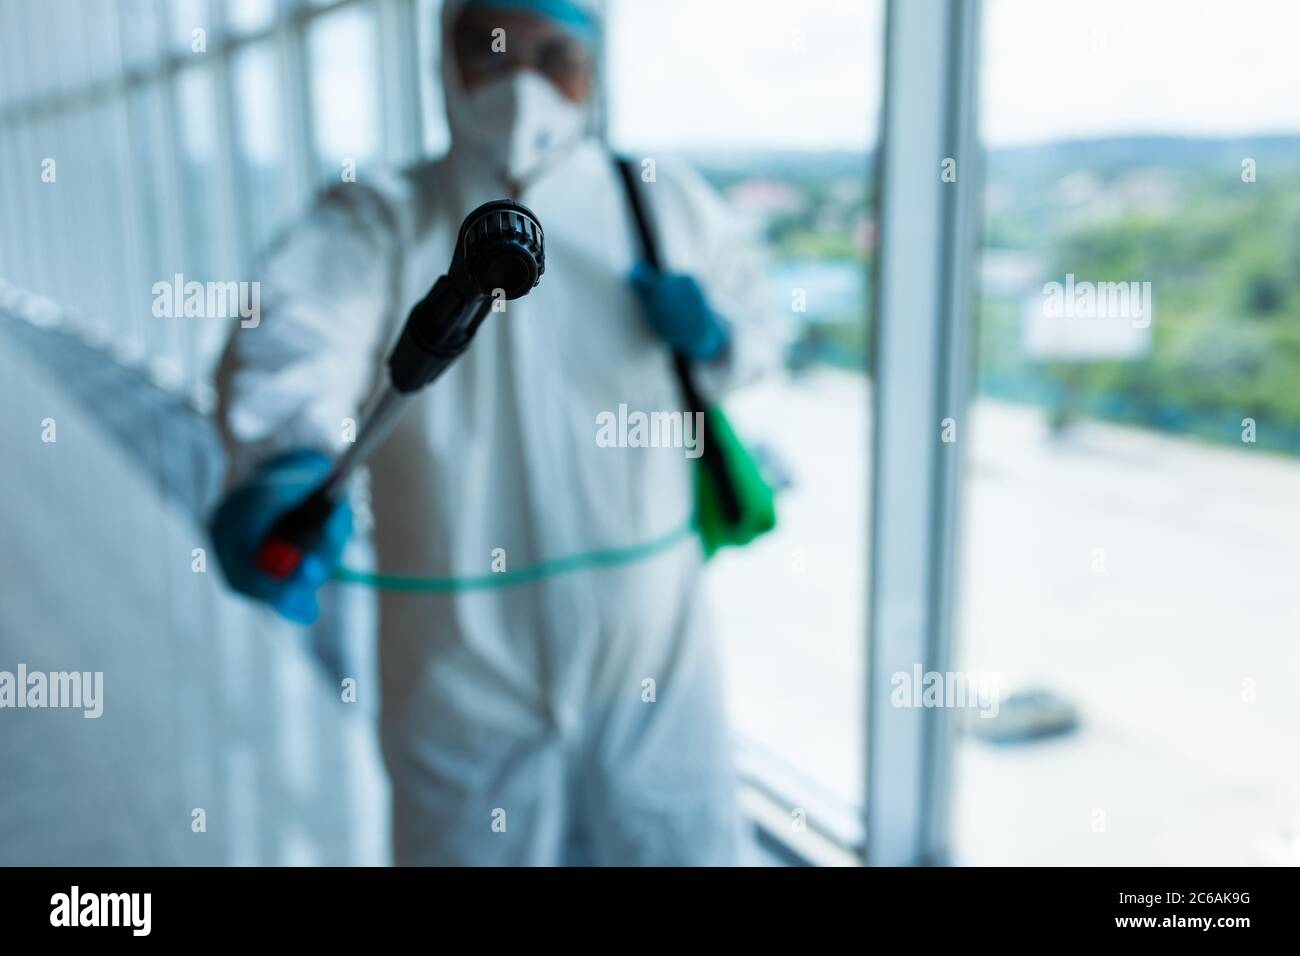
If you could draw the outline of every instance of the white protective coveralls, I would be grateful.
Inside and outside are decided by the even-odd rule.
[[[637,564],[583,570],[499,590],[438,594],[383,593],[380,600],[381,741],[394,792],[394,853],[398,864],[726,864],[734,861],[739,830],[717,655],[702,599],[700,545],[693,536]],[[601,412],[679,410],[682,404],[669,350],[650,329],[627,278],[638,254],[632,220],[606,148],[588,136],[517,198],[535,211],[546,233],[546,272],[538,289],[485,320],[468,352],[415,401],[370,465],[375,544],[380,573],[421,578],[485,575],[496,549],[504,549],[508,571],[555,558],[640,544],[668,535],[692,514],[694,462],[680,448],[600,447],[595,436]],[[234,332],[220,371],[222,416],[236,481],[273,455],[303,446],[338,453],[344,419],[357,419],[406,314],[446,269],[465,214],[506,191],[455,139],[448,157],[391,175],[367,174],[331,189],[273,251],[264,274],[261,324]],[[778,340],[761,324],[760,280],[726,209],[698,177],[660,162],[656,182],[643,184],[668,269],[694,275],[733,330],[727,354],[697,371],[701,390],[715,397],[776,361]],[[448,99],[464,95],[448,37],[459,0],[444,11],[443,76]]]

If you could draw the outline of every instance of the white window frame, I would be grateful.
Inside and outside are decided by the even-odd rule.
[[[867,659],[866,862],[873,865],[930,865],[947,861],[949,785],[952,755],[950,713],[942,708],[905,708],[890,705],[893,674],[948,670],[952,656],[955,561],[959,526],[959,485],[970,384],[973,276],[981,198],[981,178],[977,126],[977,74],[980,0],[890,0],[887,11],[883,125],[877,169],[880,235],[876,269],[873,348],[874,379],[872,516]],[[951,417],[959,440],[944,443],[940,432]],[[943,162],[956,160],[956,182],[943,181]]]

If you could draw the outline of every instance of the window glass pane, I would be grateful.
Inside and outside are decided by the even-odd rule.
[[[5,129],[3,138],[8,141],[13,172],[13,188],[24,229],[21,240],[14,249],[14,258],[6,264],[9,278],[22,288],[35,291],[41,288],[44,259],[39,255],[43,229],[47,227],[47,221],[41,219],[43,192],[38,188],[40,172],[40,154],[34,144],[36,122],[26,121]]]
[[[176,87],[181,148],[177,153],[182,196],[185,261],[187,278],[203,282],[236,280],[225,271],[232,267],[232,259],[222,244],[227,234],[229,211],[219,205],[218,150],[214,76],[210,65],[185,69],[178,75]],[[216,360],[229,323],[219,316],[207,316],[202,322],[186,322],[182,328],[186,351],[188,382],[204,380]]]
[[[48,65],[52,72],[50,90],[54,92],[64,92],[83,86],[88,78],[87,63],[85,9],[77,0],[44,0],[38,21],[38,48],[48,51],[49,61]]]
[[[162,276],[153,274],[146,237],[140,220],[136,197],[145,190],[142,185],[154,181],[140,178],[131,153],[131,124],[128,100],[114,95],[105,106],[105,133],[98,160],[107,182],[117,184],[117,188],[108,188],[109,215],[112,226],[116,231],[115,274],[115,326],[119,331],[115,349],[119,357],[129,362],[143,356],[147,347],[148,323],[151,319],[151,288]]]
[[[153,145],[163,139],[160,124],[161,96],[157,83],[134,88],[128,95],[128,114],[130,161],[142,183],[161,185],[164,172],[157,162]],[[159,199],[163,191],[159,188],[142,188],[134,192],[139,204],[138,217],[142,225],[141,240],[145,250],[144,258],[156,280],[183,265],[177,256],[164,262],[163,249],[171,246],[163,232],[162,211]]]
[[[292,199],[287,173],[287,157],[285,153],[285,121],[280,94],[279,62],[273,45],[268,42],[257,42],[238,51],[231,62],[237,122],[237,140],[239,147],[238,194],[245,206],[254,253],[260,253],[288,213]]]
[[[27,78],[29,98],[52,94],[56,89],[56,81],[58,69],[57,50],[52,48],[52,38],[55,32],[50,29],[51,12],[39,4],[17,4],[19,24],[24,68]]]
[[[0,139],[7,148],[5,152],[9,186],[7,193],[15,203],[15,243],[3,263],[0,275],[22,288],[34,289],[37,230],[33,183],[39,177],[39,161],[34,165],[30,157],[29,138],[30,120],[6,124],[0,131]],[[25,232],[28,237],[23,241],[17,241]],[[38,171],[36,175],[31,174],[33,169]]]
[[[213,269],[213,204],[215,184],[216,122],[212,69],[205,67],[191,67],[177,75],[178,118],[181,147],[178,153],[181,189],[184,196],[185,258],[187,269],[198,278]]]
[[[680,156],[701,172],[728,201],[738,220],[748,223],[766,254],[766,307],[794,336],[781,374],[727,398],[727,415],[781,486],[777,531],[745,549],[721,552],[711,563],[709,576],[717,625],[724,643],[729,703],[746,762],[804,805],[817,793],[852,819],[862,791],[867,501],[866,281],[873,230],[873,208],[868,189],[880,94],[882,3],[821,0],[795,5],[774,0],[722,0],[705,4],[680,0],[650,4],[619,0],[610,5],[609,63],[610,137],[617,148],[637,156]]]
[[[69,259],[75,271],[75,279],[69,290],[70,299],[83,309],[94,326],[107,338],[123,330],[130,316],[127,299],[122,187],[126,171],[120,164],[115,149],[114,111],[107,100],[99,99],[88,109],[75,115],[70,130],[77,165],[73,168],[77,178],[76,202],[78,227],[61,246],[58,254]]]
[[[418,0],[417,11],[419,77],[422,114],[424,151],[430,155],[441,155],[449,148],[450,140],[441,81],[441,0]]]
[[[274,21],[276,13],[275,0],[226,0],[225,11],[225,24],[232,32],[241,33],[255,32],[269,26]]]
[[[85,36],[84,44],[86,77],[88,81],[110,81],[121,71],[121,39],[118,32],[116,16],[110,4],[78,4],[78,10]]]
[[[0,216],[0,281],[19,282],[22,271],[20,263],[21,236],[25,230],[25,212],[20,191],[29,187],[20,181],[20,167],[16,150],[15,125],[11,122],[0,126],[0,207],[8,211],[8,215]]]
[[[353,162],[359,167],[378,156],[380,148],[380,109],[375,11],[368,5],[353,5],[325,15],[312,22],[308,34],[311,104],[318,170],[325,180],[339,182],[344,162]]]
[[[979,396],[969,431],[960,653],[963,671],[1002,679],[996,705],[966,712],[956,788],[958,860],[978,864],[1262,864],[1300,861],[1297,825],[1300,654],[1296,650],[1295,572],[1300,549],[1300,421],[1300,105],[1293,38],[1300,32],[1300,6],[1267,2],[988,0],[985,7],[983,132],[988,151],[979,359]]]
[[[175,217],[167,213],[178,205],[170,199],[176,194],[168,182],[169,172],[167,154],[173,148],[164,130],[164,95],[158,84],[154,83],[132,89],[128,96],[128,108],[131,164],[138,181],[150,187],[134,190],[142,257],[149,289],[154,283],[170,281],[176,273],[185,273],[187,268],[181,240],[174,228]],[[181,338],[181,319],[148,315],[145,338],[151,370],[165,382],[178,386],[184,378],[184,350]]]
[[[17,4],[0,4],[0,108],[11,102],[21,100],[24,95],[27,80],[20,55],[22,43],[20,30],[21,22]]]
[[[213,39],[207,0],[169,0],[167,5],[170,46],[178,52],[202,55],[202,49],[195,49],[196,45],[211,51]],[[201,35],[196,35],[196,31],[202,31]]]
[[[77,310],[87,321],[102,321],[106,304],[103,300],[102,268],[105,252],[97,241],[104,222],[102,198],[92,186],[98,174],[94,167],[94,154],[88,148],[92,139],[93,114],[85,108],[59,113],[55,122],[58,138],[58,180],[52,184],[60,208],[59,238],[49,250],[55,257],[63,280],[59,289],[58,300],[62,306]]]
[[[47,250],[53,247],[53,240],[64,230],[62,195],[57,187],[57,182],[47,183],[40,178],[46,160],[53,159],[57,165],[60,153],[57,124],[51,117],[42,116],[30,124],[24,160],[24,176],[29,185],[31,220],[37,227],[33,245],[40,250]],[[61,302],[59,291],[64,287],[60,261],[52,255],[36,255],[32,289]]]
[[[119,27],[122,36],[123,58],[127,65],[134,68],[151,64],[158,58],[161,38],[160,8],[156,0],[118,0],[117,6]]]

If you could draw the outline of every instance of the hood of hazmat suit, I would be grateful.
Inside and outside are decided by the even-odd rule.
[[[272,250],[263,277],[262,322],[233,333],[219,377],[222,420],[237,480],[274,454],[306,446],[337,455],[410,308],[447,269],[462,218],[481,203],[505,196],[511,179],[546,231],[547,273],[535,292],[488,316],[468,352],[414,402],[369,466],[378,572],[406,580],[484,575],[668,537],[692,515],[694,461],[683,448],[598,442],[600,416],[682,410],[669,349],[650,332],[627,279],[637,257],[635,230],[607,150],[593,135],[593,109],[564,102],[548,81],[530,71],[465,92],[453,60],[451,28],[464,0],[449,0],[443,15],[442,74],[453,144],[444,158],[394,173],[365,169],[326,192],[309,215]],[[382,744],[394,791],[394,851],[399,864],[726,864],[734,859],[738,826],[716,651],[702,599],[701,553],[693,535],[636,563],[578,570],[508,587],[426,592],[417,587],[384,590],[380,598]],[[700,387],[714,397],[776,363],[780,343],[764,319],[755,264],[720,200],[690,171],[647,161],[644,186],[669,269],[694,274],[734,331],[726,355],[697,369]],[[493,0],[489,6],[569,19],[575,10],[589,17],[595,43],[598,10],[584,0]]]

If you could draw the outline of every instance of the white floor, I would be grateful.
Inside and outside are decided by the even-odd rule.
[[[0,361],[0,539],[0,670],[103,672],[103,714],[87,720],[78,709],[0,710],[0,865],[346,864],[383,862],[387,857],[386,795],[371,723],[357,706],[344,704],[296,633],[224,591],[212,556],[203,573],[195,573],[193,549],[207,547],[206,538],[187,514],[160,494],[156,479],[129,462],[120,445],[21,348],[5,337]],[[171,453],[161,421],[131,439],[163,455]],[[40,440],[46,419],[54,423],[54,443]]]
[[[969,740],[959,744],[954,805],[957,861],[969,863],[1300,863],[1300,599],[1300,462],[1246,446],[1222,448],[1115,426],[1085,425],[1064,441],[1052,440],[1036,410],[983,401],[958,435],[969,444],[961,586],[959,667],[998,673],[1013,689],[1047,687],[1070,699],[1081,711],[1082,729],[1059,740],[1001,748]],[[719,621],[726,639],[730,702],[738,727],[847,802],[861,794],[862,658],[867,394],[861,377],[826,371],[798,385],[766,386],[740,396],[727,407],[746,434],[776,444],[797,475],[797,486],[783,498],[781,530],[759,546],[720,559],[712,571]]]

